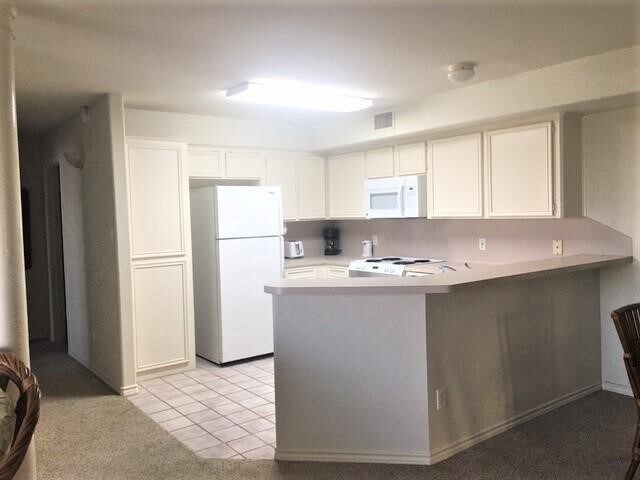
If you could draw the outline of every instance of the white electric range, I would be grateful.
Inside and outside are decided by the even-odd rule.
[[[421,276],[445,273],[459,270],[459,265],[453,266],[444,260],[440,259],[393,256],[365,258],[352,261],[348,268],[349,277],[391,276]],[[471,267],[465,264],[467,269]]]

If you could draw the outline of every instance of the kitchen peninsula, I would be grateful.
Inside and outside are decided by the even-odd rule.
[[[275,348],[275,389],[277,442],[276,459],[289,460],[432,464],[529,419],[601,388],[599,298],[599,269],[631,262],[631,256],[585,254],[500,265],[487,265],[471,270],[413,278],[357,278],[314,280],[281,280],[268,283],[264,291],[273,295]]]

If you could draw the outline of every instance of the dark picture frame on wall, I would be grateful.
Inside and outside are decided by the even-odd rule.
[[[23,237],[24,260],[26,270],[30,269],[32,266],[32,260],[31,241],[30,202],[29,191],[25,188],[21,188],[22,219]]]

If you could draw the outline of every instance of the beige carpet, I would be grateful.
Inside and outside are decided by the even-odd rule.
[[[43,480],[142,479],[236,480],[241,479],[306,479],[357,480],[522,479],[622,479],[626,469],[635,418],[633,399],[601,391],[480,444],[446,461],[431,467],[303,463],[290,463],[267,461],[246,461],[201,460],[128,402],[110,392],[100,381],[58,349],[35,344],[32,348],[33,368],[40,380],[44,392],[41,418],[36,437],[38,477]]]

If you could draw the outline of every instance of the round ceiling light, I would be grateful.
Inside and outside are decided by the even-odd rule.
[[[463,83],[468,81],[472,79],[475,75],[475,64],[471,62],[460,62],[462,63],[451,64],[448,68],[448,72],[447,76],[450,81],[454,83]]]

